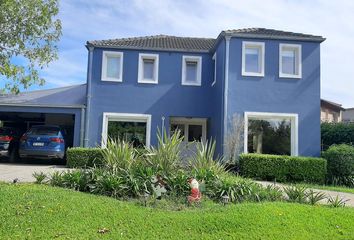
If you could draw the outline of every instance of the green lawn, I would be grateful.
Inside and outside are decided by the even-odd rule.
[[[332,208],[324,206],[314,206],[284,203],[251,203],[225,206],[209,203],[199,208],[191,208],[175,211],[142,207],[133,202],[123,202],[111,198],[92,195],[69,190],[38,185],[26,184],[11,185],[0,183],[0,239],[107,239],[247,239],[354,239],[354,208]],[[110,231],[104,234],[97,233],[98,229],[106,228]]]

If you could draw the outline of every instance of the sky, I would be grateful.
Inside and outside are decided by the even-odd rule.
[[[260,27],[318,35],[324,36],[327,40],[321,44],[321,98],[341,103],[345,107],[354,107],[354,2],[350,0],[310,0],[242,0],[114,0],[61,0],[59,17],[62,21],[63,35],[59,44],[59,59],[42,72],[42,76],[46,79],[46,85],[42,87],[31,87],[35,89],[57,87],[82,83],[86,82],[87,60],[87,51],[85,47],[86,40],[95,40],[163,34],[167,35],[216,38],[222,30],[255,27]]]

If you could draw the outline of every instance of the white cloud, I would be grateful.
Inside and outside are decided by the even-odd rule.
[[[145,0],[123,1],[99,0],[83,1],[62,0],[60,17],[63,23],[63,36],[59,61],[49,68],[46,72],[48,81],[58,86],[78,82],[84,82],[86,78],[87,58],[87,51],[84,45],[87,40],[114,38],[160,34],[167,34],[185,36],[216,37],[221,30],[249,27],[262,27],[321,35],[327,38],[321,47],[322,97],[342,103],[347,107],[354,106],[354,72],[353,63],[354,47],[351,43],[354,38],[354,29],[351,25],[354,21],[354,2],[349,0],[343,1],[319,0],[315,1],[261,0],[236,1],[220,0],[212,0],[208,1],[200,0],[191,1],[185,0],[178,1],[172,0]]]

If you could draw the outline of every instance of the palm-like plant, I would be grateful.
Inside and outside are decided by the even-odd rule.
[[[122,170],[130,169],[136,158],[136,152],[132,145],[122,140],[108,139],[106,146],[102,151],[104,166],[113,171],[114,172],[118,172]]]
[[[215,153],[216,142],[211,140],[212,141],[201,142],[197,144],[197,150],[190,160],[190,164],[193,169],[198,171],[209,170],[215,173],[216,174],[221,174],[225,172],[225,170],[224,165],[220,162],[223,162],[219,159],[215,159],[214,157]]]
[[[175,131],[169,138],[165,129],[164,129],[162,133],[159,130],[157,135],[158,141],[158,147],[151,147],[146,155],[146,159],[149,165],[154,168],[159,172],[162,172],[162,174],[166,174],[175,170],[181,165],[181,145],[183,138],[179,131]]]

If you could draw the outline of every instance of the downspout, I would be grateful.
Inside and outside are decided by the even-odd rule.
[[[89,123],[91,104],[91,89],[92,73],[93,53],[94,47],[92,46],[88,46],[89,52],[88,74],[87,79],[87,86],[86,101],[86,105],[85,124],[85,130],[84,147],[88,147],[89,143]]]
[[[225,154],[226,147],[225,143],[227,134],[228,118],[227,120],[228,96],[229,76],[229,52],[230,42],[231,36],[225,36],[226,43],[225,50],[225,78],[224,83],[225,81],[224,94],[224,104],[223,108],[224,112],[223,116],[224,120],[223,127],[223,141],[224,149],[223,153]]]
[[[80,147],[83,147],[84,145],[84,140],[85,124],[85,109],[83,106],[81,109],[81,116],[80,120],[81,118],[80,127]]]

